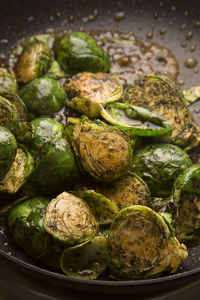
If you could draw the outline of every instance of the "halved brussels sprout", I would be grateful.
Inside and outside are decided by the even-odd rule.
[[[150,198],[150,192],[148,187],[146,183],[138,176],[131,172],[129,172],[119,179],[115,181],[107,183],[94,182],[90,181],[82,183],[77,185],[77,189],[84,190],[93,189],[98,193],[103,195],[117,204],[120,209],[128,206],[135,205],[146,205],[148,206]]]
[[[5,98],[1,96],[0,97],[0,126],[2,126],[8,128],[13,134],[17,134],[18,133],[19,125],[20,118],[16,108],[15,107],[10,101]]]
[[[33,80],[29,83],[24,86],[20,91],[20,95],[22,99],[25,103],[30,111],[31,112],[37,115],[50,115],[59,111],[62,107],[63,106],[66,99],[66,94],[64,90],[60,85],[58,81],[52,78],[44,77],[43,78],[35,79]]]
[[[122,209],[112,223],[108,240],[108,266],[113,277],[117,279],[129,280],[156,277],[163,272],[168,271],[171,273],[175,273],[180,264],[187,256],[186,247],[178,242],[161,216],[146,206],[135,205]]]
[[[93,239],[82,244],[74,246],[75,247],[66,248],[63,252],[61,256],[60,263],[62,271],[67,275],[70,276],[82,279],[95,280],[99,275],[104,272],[107,267],[106,258],[107,241],[103,236],[98,236]]]
[[[51,52],[48,46],[43,43],[39,42],[28,46],[25,48],[19,58],[15,67],[15,72],[17,79],[18,82],[27,83],[34,79],[39,77],[46,73],[47,73],[48,70],[50,66],[52,60],[51,56]]]
[[[155,144],[146,147],[136,152],[133,158],[133,171],[144,180],[147,184],[153,196],[169,196],[175,180],[180,173],[192,165],[192,163],[187,153],[178,147],[174,145],[168,144]]]
[[[21,142],[27,145],[27,146],[34,155],[34,156],[38,158],[42,157],[43,154],[46,154],[51,146],[56,144],[62,137],[63,133],[63,125],[57,121],[51,118],[37,118],[28,123],[26,128],[25,129],[23,134],[20,138]]]
[[[83,169],[93,177],[101,181],[109,182],[117,179],[125,174],[128,170],[132,162],[132,149],[129,138],[124,132],[119,129],[100,122],[95,123],[90,121],[85,116],[81,119],[68,118],[68,127],[66,128],[66,132],[76,154]]]
[[[83,72],[85,73],[80,73],[76,75],[71,78],[69,83],[66,87],[66,91],[68,95],[69,99],[66,105],[78,111],[83,114],[88,116],[92,118],[96,118],[100,115],[99,108],[100,105],[105,106],[106,103],[108,103],[119,100],[123,94],[123,88],[118,79],[115,75],[112,75],[104,73],[99,73],[95,74],[87,72]]]
[[[14,207],[10,212],[8,218],[8,223],[10,232],[16,244],[26,252],[26,254],[34,259],[38,259],[42,255],[47,252],[49,248],[51,243],[51,239],[49,235],[44,228],[42,219],[50,199],[42,197],[38,197],[26,201]]]
[[[38,192],[43,195],[55,195],[63,191],[63,190],[71,188],[74,183],[79,179],[79,172],[74,154],[69,145],[64,139],[61,139],[53,145],[49,146],[48,150],[41,158],[36,165],[33,172],[29,178],[29,184]]]
[[[119,103],[117,102],[106,105],[106,107],[100,106],[100,112],[102,117],[108,122],[125,130],[131,136],[139,135],[140,136],[157,136],[162,135],[172,130],[171,126],[168,122],[158,115],[152,112],[147,109],[137,106],[130,105],[125,103]]]
[[[18,89],[17,82],[14,73],[11,73],[7,71],[8,70],[4,68],[0,68],[0,91],[3,92],[16,93]]]
[[[191,240],[195,242],[195,239],[198,243],[200,240],[200,166],[196,165],[191,167],[187,169],[181,174],[179,176],[175,182],[171,200],[174,204],[174,208],[172,216],[173,216],[173,225],[175,228],[175,233],[178,239],[182,241],[186,242]]]
[[[16,154],[15,159],[9,170],[4,178],[0,183],[0,191],[6,191],[11,194],[13,194],[17,192],[27,180],[33,170],[34,166],[34,160],[30,153],[24,148],[26,147],[22,147],[22,149],[20,148],[17,149],[17,153]]]
[[[85,191],[72,191],[71,193],[83,199],[87,202],[91,209],[99,224],[100,225],[104,225],[112,223],[113,219],[118,212],[118,208],[117,205],[107,198],[101,194],[97,193],[93,190],[89,190]]]
[[[94,73],[99,72],[108,72],[110,65],[108,53],[103,51],[96,43],[95,39],[87,34],[83,32],[72,32],[63,37],[60,41],[57,51],[57,59],[62,68],[69,74],[74,74],[85,71],[89,71]]]
[[[17,150],[17,145],[16,140],[14,136],[9,130],[4,127],[1,127],[0,125],[0,180],[1,180],[5,177],[13,162],[15,158]]]
[[[50,202],[45,213],[43,220],[45,228],[50,235],[55,239],[68,246],[82,243],[89,240],[97,234],[98,230],[98,223],[93,215],[91,210],[87,203],[82,199],[66,192],[63,192]]]
[[[133,105],[141,106],[147,108],[161,116],[169,122],[172,127],[172,131],[165,135],[159,137],[163,141],[173,143],[188,150],[198,145],[200,141],[199,134],[199,130],[198,126],[194,122],[192,116],[188,110],[178,89],[171,83],[167,80],[161,77],[152,75],[146,75],[143,79],[137,80],[132,83],[127,90],[125,96],[124,102]]]

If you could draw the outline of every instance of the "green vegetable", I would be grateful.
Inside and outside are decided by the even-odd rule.
[[[20,121],[26,121],[27,119],[27,110],[26,106],[20,97],[16,94],[11,93],[7,92],[0,92],[0,96],[7,99],[15,108],[16,112],[17,111]]]
[[[156,277],[163,272],[169,271],[169,272],[174,274],[182,261],[187,257],[186,247],[178,242],[161,216],[146,206],[135,205],[121,210],[112,223],[108,240],[108,266],[113,278],[125,280],[131,280]]]
[[[5,98],[1,96],[0,97],[0,126],[6,127],[8,129],[14,134],[17,134],[19,129],[19,124],[20,118],[17,110],[13,104],[8,100]]]
[[[15,72],[17,79],[18,82],[27,83],[34,79],[39,77],[46,73],[47,73],[48,70],[50,66],[52,60],[51,56],[51,52],[48,46],[47,46],[43,43],[39,42],[39,43],[32,44],[26,47],[23,51],[19,58],[15,67]]]
[[[199,135],[199,130],[198,126],[194,123],[193,119],[184,102],[182,95],[175,85],[167,80],[161,77],[153,75],[146,75],[144,78],[134,81],[128,88],[125,95],[124,102],[129,104],[146,108],[164,118],[170,124],[173,129],[168,133],[158,138],[167,143],[173,143],[187,150],[192,148],[198,145],[200,141]]]
[[[13,162],[15,158],[17,150],[17,144],[14,136],[9,130],[5,128],[0,126],[0,180],[1,180],[5,177]]]
[[[45,228],[50,235],[55,239],[66,245],[70,246],[82,243],[89,240],[97,234],[98,230],[98,224],[94,217],[90,208],[86,202],[82,199],[66,192],[63,192],[50,202],[48,206],[43,219]]]
[[[48,74],[46,75],[50,75],[50,74],[54,75],[56,79],[59,79],[65,77],[65,73],[62,70],[60,66],[56,60],[53,60],[51,65],[48,71]]]
[[[63,106],[66,99],[66,95],[64,89],[60,86],[59,82],[52,78],[44,77],[42,78],[36,79],[25,85],[20,91],[20,95],[23,100],[27,106],[30,112],[31,112],[37,115],[50,115],[59,111],[62,107]]]
[[[82,279],[86,279],[90,280],[95,279],[103,272],[104,272],[107,267],[106,258],[106,254],[107,242],[105,238],[101,236],[98,236],[93,239],[82,244],[74,246],[75,247],[66,248],[63,252],[61,256],[60,262],[61,268],[66,275]]]
[[[34,166],[34,160],[30,153],[23,147],[17,149],[17,153],[15,157],[15,159],[8,172],[4,178],[0,183],[0,191],[7,191],[8,193],[13,194],[17,192],[27,180],[33,170]]]
[[[94,73],[99,72],[108,72],[110,65],[108,53],[103,51],[96,43],[96,41],[90,36],[83,32],[72,32],[63,37],[60,41],[57,51],[57,59],[59,63],[66,73],[70,74],[74,74],[85,71],[89,71]]]
[[[172,128],[170,124],[157,114],[153,113],[147,109],[137,106],[130,105],[125,103],[119,103],[117,102],[106,105],[106,107],[100,106],[100,111],[101,115],[105,120],[111,124],[119,127],[127,131],[130,136],[136,136],[134,135],[145,136],[155,136],[162,135],[172,130]]]
[[[192,165],[192,163],[187,153],[181,149],[174,145],[168,144],[155,144],[146,147],[136,152],[133,159],[133,168],[134,172],[144,180],[147,184],[153,196],[169,196],[175,180],[180,173]]]
[[[69,83],[66,88],[69,99],[66,105],[92,118],[98,117],[100,114],[99,109],[100,105],[104,106],[108,103],[119,100],[123,94],[123,88],[118,79],[115,75],[112,75],[104,73],[99,73],[95,74],[87,72],[83,72],[85,73],[80,73],[76,75],[71,78]]]
[[[174,209],[172,210],[173,224],[177,238],[181,241],[187,242],[192,240],[195,243],[199,243],[200,221],[200,166],[196,165],[189,168],[183,171],[179,176],[175,182],[173,192],[171,197],[171,201],[174,205]]]
[[[9,72],[4,68],[0,68],[0,92],[3,92],[16,93],[18,89],[17,82],[15,76],[13,72]]]
[[[73,194],[85,200],[91,208],[93,213],[97,220],[99,224],[100,225],[104,225],[112,223],[112,221],[115,216],[118,212],[118,208],[117,205],[103,195],[92,190],[89,190],[85,191],[72,191]]]
[[[193,103],[200,98],[200,86],[196,86],[191,88],[183,90],[182,91],[183,95],[183,99],[186,105],[188,106]]]
[[[54,195],[61,192],[66,189],[69,189],[79,178],[79,171],[77,167],[76,160],[72,151],[68,143],[63,139],[61,139],[53,145],[49,146],[49,150],[42,156],[36,165],[32,174],[29,179],[29,184],[39,193],[43,195]]]
[[[121,130],[100,122],[95,123],[90,121],[85,116],[81,119],[68,118],[68,127],[66,128],[66,132],[82,168],[93,177],[101,181],[109,182],[117,179],[125,174],[130,167],[132,160],[132,148],[128,136]]]

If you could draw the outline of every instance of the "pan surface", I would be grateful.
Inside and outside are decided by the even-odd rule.
[[[180,1],[132,1],[128,0],[124,1],[95,1],[84,0],[80,1],[54,0],[38,1],[20,0],[16,1],[12,0],[0,0],[0,18],[1,22],[0,33],[0,63],[4,64],[7,58],[7,54],[14,45],[21,39],[31,35],[41,33],[64,32],[70,30],[74,30],[124,32],[124,33],[133,32],[136,36],[153,41],[170,49],[177,59],[179,64],[179,74],[178,79],[184,88],[199,85],[200,39],[199,40],[200,26],[200,10],[199,1],[192,0]],[[181,266],[176,274],[155,279],[143,280],[131,282],[129,281],[118,282],[110,281],[106,278],[102,278],[94,281],[82,280],[68,277],[64,275],[50,271],[35,265],[32,261],[25,256],[20,249],[15,246],[2,228],[0,232],[0,254],[2,258],[15,267],[27,273],[27,276],[33,276],[57,286],[66,287],[77,288],[88,291],[98,291],[104,293],[117,293],[124,292],[128,293],[143,294],[145,285],[145,292],[152,290],[156,293],[158,291],[173,289],[195,280],[199,278],[200,270],[200,246],[189,249],[189,256]],[[200,107],[197,101],[190,110],[195,114],[196,121],[200,124]],[[187,68],[184,63],[189,58],[196,58],[196,66],[192,68]],[[196,163],[198,160],[198,150],[196,150]]]

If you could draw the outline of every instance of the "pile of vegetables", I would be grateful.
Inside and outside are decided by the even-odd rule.
[[[173,83],[164,78],[153,75],[147,75],[134,81],[125,91],[117,76],[109,73],[110,66],[109,57],[97,44],[93,38],[85,33],[73,32],[61,38],[53,35],[39,35],[31,37],[22,42],[15,50],[17,60],[14,70],[0,69],[0,197],[12,196],[13,202],[8,209],[8,227],[14,241],[30,257],[36,262],[57,271],[62,270],[66,275],[86,279],[97,279],[105,270],[111,278],[118,280],[132,280],[157,277],[165,273],[175,273],[188,254],[185,244],[200,243],[200,165],[193,166],[187,151],[200,143],[200,132],[186,105],[191,102],[191,91],[182,91]],[[68,113],[66,125],[56,120],[56,114],[64,107]]]

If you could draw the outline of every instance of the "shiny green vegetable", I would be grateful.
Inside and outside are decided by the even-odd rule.
[[[176,271],[180,264],[188,255],[185,246],[179,243],[161,216],[146,206],[135,205],[121,210],[112,223],[108,240],[108,264],[112,277],[121,280],[131,280],[156,277],[162,273],[167,271],[173,273]]]
[[[36,79],[25,85],[20,91],[20,95],[22,99],[25,103],[30,112],[31,112],[37,115],[50,115],[59,111],[62,107],[63,106],[66,99],[66,94],[64,90],[60,85],[58,81],[52,78],[44,77],[42,78]]]
[[[85,191],[72,191],[71,193],[83,199],[87,202],[91,209],[99,224],[100,225],[104,225],[112,223],[112,221],[115,216],[118,212],[118,208],[116,204],[101,194],[97,193],[93,190],[89,190]]]
[[[69,100],[66,105],[91,118],[95,118],[101,115],[99,109],[100,105],[104,106],[108,103],[119,100],[123,94],[123,88],[118,79],[115,75],[112,75],[104,73],[99,73],[95,74],[87,72],[83,72],[76,75],[71,78],[69,83],[66,87],[66,91],[68,95]]]
[[[133,158],[133,171],[144,180],[147,184],[153,196],[169,196],[175,180],[180,173],[192,165],[192,163],[187,153],[178,147],[174,145],[168,144],[155,144],[146,147],[136,152]]]
[[[179,176],[175,182],[173,191],[171,201],[174,205],[174,209],[172,210],[173,224],[177,238],[181,241],[187,242],[192,240],[194,242],[199,243],[200,239],[199,240],[200,224],[200,166],[196,165],[189,168],[182,172]]]
[[[111,124],[121,128],[125,130],[131,137],[136,135],[141,136],[157,136],[162,135],[172,130],[171,126],[168,122],[158,115],[144,108],[138,106],[134,106],[129,104],[116,102],[106,105],[106,107],[100,106],[100,111],[101,115],[105,120]]]
[[[75,247],[66,248],[63,252],[61,256],[60,262],[61,268],[66,275],[71,276],[76,278],[92,280],[98,278],[99,275],[104,272],[107,267],[106,258],[106,254],[107,242],[105,238],[101,236],[98,236],[93,239],[82,244],[74,246]]]
[[[144,78],[134,81],[128,88],[125,95],[124,102],[129,104],[146,108],[159,115],[169,122],[173,129],[168,133],[158,138],[167,143],[172,143],[177,145],[187,150],[192,148],[198,145],[200,141],[199,135],[199,128],[194,122],[192,117],[183,100],[183,96],[174,84],[163,78],[158,76],[152,75],[146,75]]]
[[[97,234],[98,230],[98,223],[93,215],[91,210],[87,203],[82,199],[66,192],[63,192],[50,202],[45,213],[43,220],[44,226],[47,231],[55,240],[59,241],[64,244],[70,246],[82,243],[89,240]]]
[[[110,65],[108,53],[103,51],[96,43],[96,41],[92,37],[87,34],[83,32],[73,32],[68,34],[61,39],[57,49],[57,60],[66,73],[70,74],[74,74],[85,71],[94,72],[92,73],[101,72],[108,72]]]
[[[66,129],[66,133],[73,147],[75,153],[83,170],[90,174],[93,177],[101,181],[109,182],[117,179],[125,174],[131,166],[132,158],[132,148],[128,136],[122,131],[112,126],[110,126],[100,122],[95,123],[90,121],[85,117],[81,118],[83,119],[68,118],[68,126]]]
[[[47,73],[48,70],[50,66],[52,60],[51,56],[51,52],[48,46],[43,43],[39,42],[40,43],[35,43],[30,45],[26,47],[25,48],[19,58],[15,67],[15,71],[16,77],[18,82],[27,83],[34,79],[39,77],[46,73]]]
[[[19,124],[20,118],[17,110],[13,104],[8,100],[5,98],[1,96],[0,97],[0,126],[6,127],[8,129],[14,134],[17,134],[19,129]]]
[[[12,72],[8,72],[7,69],[3,68],[0,68],[0,92],[3,92],[16,93],[18,89],[17,82],[15,76],[16,75]]]
[[[9,130],[4,127],[1,127],[0,125],[0,180],[1,180],[5,177],[11,166],[15,158],[17,150],[17,145],[16,140],[14,136]]]
[[[16,154],[15,159],[9,170],[4,178],[0,183],[0,191],[5,191],[11,194],[13,194],[17,192],[25,183],[28,179],[33,170],[34,166],[34,160],[30,153],[24,148],[26,147],[22,147],[17,149],[17,153]]]

